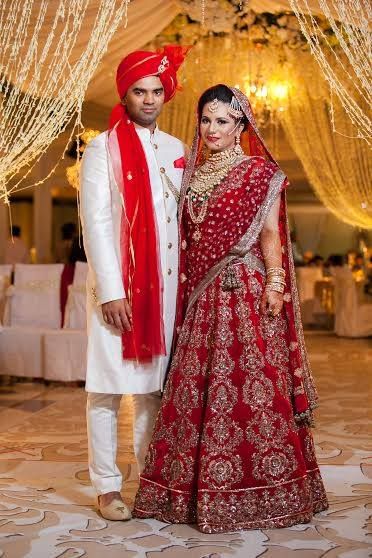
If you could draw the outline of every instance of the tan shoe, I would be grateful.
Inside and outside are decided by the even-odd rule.
[[[103,518],[114,521],[126,521],[130,520],[132,516],[129,507],[122,501],[118,499],[114,499],[111,503],[105,506],[98,504],[99,511]]]

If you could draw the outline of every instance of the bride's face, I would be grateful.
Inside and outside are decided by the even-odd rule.
[[[200,123],[200,135],[207,148],[214,152],[219,152],[234,147],[236,136],[241,134],[241,127],[237,125],[237,122],[228,113],[229,104],[219,101],[217,108],[217,110],[210,111],[211,103],[206,103],[203,108]]]

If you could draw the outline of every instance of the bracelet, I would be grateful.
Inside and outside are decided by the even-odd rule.
[[[273,272],[278,274],[285,275],[285,270],[281,267],[271,267],[273,268],[268,268],[266,271],[267,274],[273,273]]]
[[[276,282],[281,284],[285,284],[286,282],[284,278],[285,277],[270,276],[267,278],[267,282],[269,283],[274,282],[274,283]]]
[[[283,294],[285,289],[284,285],[272,284],[267,284],[265,288],[267,290],[269,290],[277,292]]]
[[[275,285],[281,287],[285,287],[286,283],[281,281],[267,281],[266,285]]]

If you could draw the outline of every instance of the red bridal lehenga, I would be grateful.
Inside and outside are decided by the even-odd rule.
[[[177,317],[177,345],[135,503],[134,516],[142,518],[152,517],[170,523],[196,523],[201,531],[209,533],[247,529],[284,527],[310,521],[313,514],[329,507],[315,456],[313,440],[309,427],[317,396],[309,368],[303,337],[286,216],[285,188],[288,182],[265,147],[258,133],[247,98],[239,90],[232,89],[249,121],[247,151],[261,156],[243,156],[214,190],[209,199],[206,217],[200,225],[195,225],[190,216],[187,200],[188,185],[198,163],[199,151],[198,129],[186,172],[180,199],[180,276]],[[279,225],[282,248],[282,265],[286,272],[286,284],[283,311],[274,318],[260,312],[259,306],[265,285],[265,267],[259,236],[265,219],[279,194],[281,198]]]

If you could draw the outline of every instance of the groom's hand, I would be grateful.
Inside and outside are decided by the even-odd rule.
[[[131,331],[132,319],[132,313],[130,305],[126,299],[118,299],[102,304],[102,312],[104,321],[108,324],[118,329],[122,333],[126,331]]]

